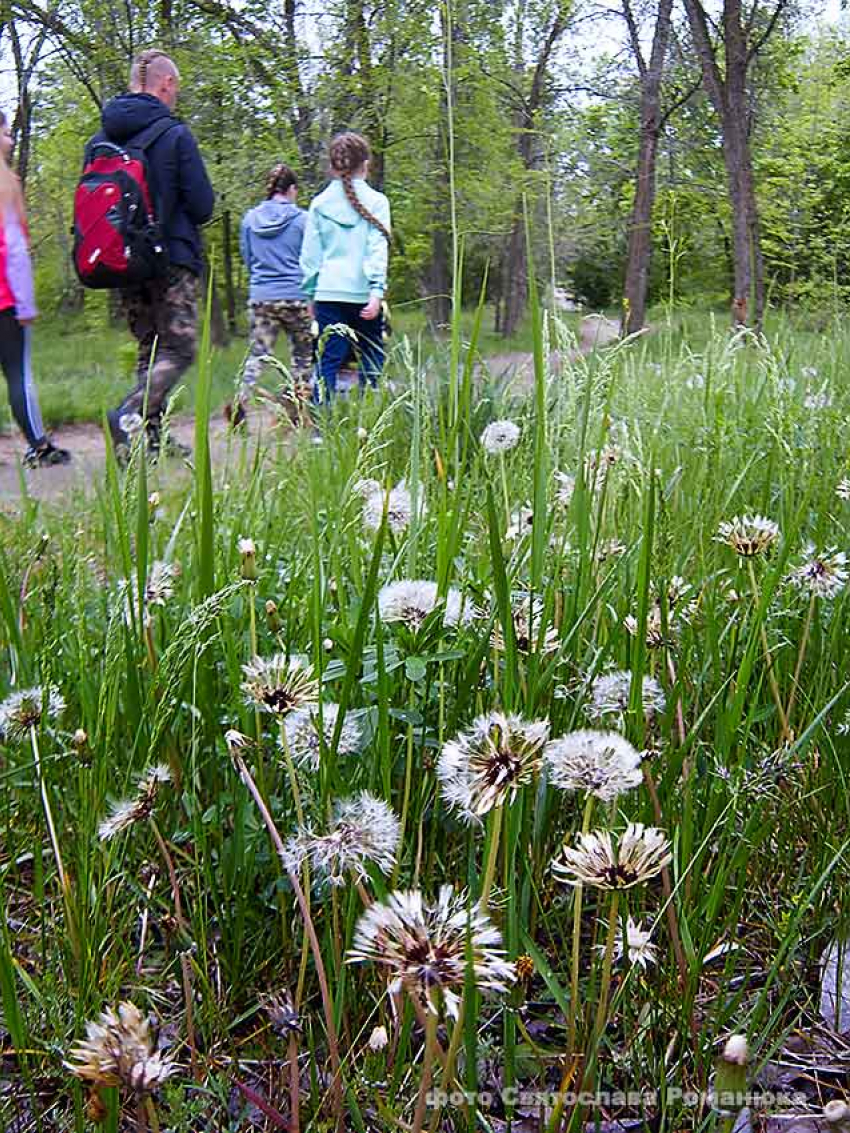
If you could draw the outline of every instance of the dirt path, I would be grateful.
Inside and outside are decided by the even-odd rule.
[[[55,444],[72,452],[73,459],[70,465],[33,469],[22,469],[21,461],[25,446],[17,431],[0,435],[0,505],[15,508],[22,495],[22,482],[30,498],[47,501],[58,501],[78,490],[89,491],[101,476],[105,461],[105,443],[101,427],[93,422],[62,426],[51,433]],[[530,354],[516,352],[493,356],[487,359],[487,366],[493,378],[511,381],[515,389],[520,390],[533,385],[533,360]],[[210,431],[213,466],[222,463],[227,442],[226,427],[218,410],[211,420]],[[274,415],[268,409],[256,408],[249,419],[249,438],[261,431],[266,437],[276,424]],[[188,414],[174,418],[172,427],[175,437],[184,444],[194,447],[194,418]],[[553,354],[552,363],[556,369],[560,361]]]
[[[26,446],[17,432],[0,435],[0,504],[14,507],[21,498],[23,481],[28,496],[38,500],[56,501],[69,496],[77,490],[89,491],[102,475],[105,462],[105,440],[101,428],[93,423],[80,423],[59,428],[51,432],[53,443],[72,452],[71,464],[34,469],[22,468],[21,461]],[[227,441],[226,425],[217,413],[210,421],[210,441],[213,466],[223,462]],[[254,437],[261,431],[266,437],[277,423],[272,413],[264,409],[257,409],[250,418],[248,437]],[[186,415],[174,418],[171,428],[175,439],[194,448],[194,417]]]

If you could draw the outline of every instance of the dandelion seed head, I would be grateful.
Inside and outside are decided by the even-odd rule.
[[[622,720],[628,710],[631,692],[632,673],[626,669],[602,674],[595,678],[591,687],[591,701],[585,708],[585,713],[591,721]],[[642,693],[643,713],[649,720],[665,712],[666,703],[663,690],[657,680],[645,676],[642,681]]]
[[[826,599],[834,598],[844,589],[850,576],[847,567],[847,555],[832,547],[817,555],[813,544],[808,544],[804,550],[804,562],[789,574],[788,581],[794,586],[814,596]]]
[[[489,455],[495,455],[510,451],[516,447],[519,442],[521,434],[519,426],[511,420],[499,420],[490,423],[481,434],[480,441],[482,446]]]
[[[775,522],[763,516],[756,514],[752,515],[736,516],[730,521],[720,523],[716,540],[730,546],[741,558],[752,558],[767,553],[779,539],[780,529]]]
[[[509,716],[497,711],[478,717],[470,729],[444,744],[437,766],[437,774],[445,802],[470,822],[513,799],[518,791],[533,779],[540,767],[544,747],[549,735],[548,721],[526,721],[516,716]]]
[[[386,1027],[382,1025],[378,1025],[373,1030],[367,1043],[369,1050],[374,1053],[378,1053],[382,1051],[388,1046],[389,1040]]]
[[[560,645],[560,638],[556,626],[548,625],[541,635],[545,607],[541,597],[524,594],[513,594],[511,602],[511,612],[517,651],[526,655],[536,653],[546,654],[556,652]],[[500,623],[497,619],[491,638],[493,647],[504,652],[505,646],[504,634]]]
[[[387,504],[387,525],[394,535],[399,536],[405,532],[411,522],[413,511],[411,494],[403,482],[391,489],[387,496],[380,488],[377,492],[365,495],[363,506],[363,523],[365,528],[371,531],[379,531],[383,518],[385,500]]]
[[[58,689],[53,686],[36,686],[13,692],[0,703],[0,735],[9,742],[19,742],[28,736],[31,728],[38,728],[43,721],[47,722],[57,719],[64,711],[66,706],[65,701]]]
[[[287,743],[293,760],[296,764],[318,771],[320,764],[323,738],[326,749],[330,747],[337,724],[340,709],[337,703],[324,703],[321,707],[321,723],[318,703],[295,710],[287,717],[284,724]],[[361,728],[352,714],[346,714],[343,721],[336,754],[343,757],[358,751],[361,741]]]
[[[391,987],[397,990],[406,989],[427,1010],[437,1013],[442,1002],[448,1015],[456,1020],[469,962],[475,986],[486,992],[505,992],[515,979],[515,968],[505,957],[499,932],[477,905],[470,905],[466,893],[454,893],[451,886],[443,886],[436,902],[428,904],[420,891],[395,891],[383,902],[376,902],[360,917],[347,962],[373,962],[386,969],[391,978]]]
[[[400,580],[385,585],[378,594],[378,604],[381,620],[386,623],[401,623],[413,630],[418,630],[440,604],[437,583],[430,580]],[[477,615],[474,605],[462,596],[458,590],[450,588],[443,602],[444,613],[443,622],[445,627],[469,624]]]
[[[145,588],[145,601],[150,606],[154,605],[164,607],[174,595],[175,589],[175,582],[181,572],[179,564],[157,560],[151,566]]]
[[[133,798],[120,801],[114,804],[109,815],[99,825],[99,837],[101,841],[109,841],[138,822],[145,820],[152,815],[162,787],[171,781],[171,773],[167,766],[161,764],[150,767],[138,778],[136,794]]]
[[[634,921],[632,917],[628,915],[624,942],[622,928],[619,924],[615,933],[614,950],[614,957],[619,963],[626,955],[631,964],[636,965],[645,970],[657,961],[657,947],[651,943],[651,931],[643,930],[639,922]],[[599,944],[596,950],[603,955],[605,951],[605,944]]]
[[[568,885],[585,885],[607,890],[627,889],[656,877],[671,860],[670,846],[663,831],[631,822],[615,844],[610,831],[602,830],[579,834],[577,848],[565,846],[552,865],[552,870],[558,880]]]
[[[522,506],[512,515],[510,524],[506,532],[505,537],[506,541],[515,541],[531,534],[533,529],[534,513],[532,509],[528,506]]]
[[[315,703],[318,699],[319,687],[312,668],[302,657],[296,656],[289,658],[279,653],[268,658],[256,657],[248,664],[243,665],[244,680],[241,687],[247,703],[269,714],[282,717],[299,708]]]
[[[587,792],[606,802],[611,802],[627,791],[640,785],[643,780],[641,768],[642,756],[624,737],[615,732],[579,730],[549,742],[546,746],[544,757],[551,785],[564,790]]]
[[[555,503],[559,506],[564,508],[568,507],[572,499],[575,488],[575,477],[561,471],[556,470],[553,474],[553,478],[555,483]]]
[[[400,833],[400,822],[389,804],[364,791],[352,798],[339,800],[334,805],[333,816],[326,832],[319,833],[309,826],[303,826],[285,846],[285,862],[288,869],[295,874],[307,860],[315,879],[333,886],[342,886],[351,875],[361,880],[367,876],[366,866],[371,863],[385,875],[391,873],[395,865]]]
[[[260,1005],[267,1015],[276,1034],[287,1039],[291,1034],[302,1034],[302,1028],[299,1016],[289,993],[282,992],[280,993],[268,993],[259,997]]]
[[[843,500],[850,500],[850,478],[844,478],[836,485],[835,493],[837,497]]]
[[[133,1003],[126,1001],[120,1004],[117,1011],[108,1009],[102,1013],[97,1021],[86,1023],[86,1037],[72,1048],[64,1065],[73,1074],[95,1087],[125,1086],[140,1095],[148,1094],[157,1088],[177,1070],[176,1064],[155,1051],[148,1020]]]

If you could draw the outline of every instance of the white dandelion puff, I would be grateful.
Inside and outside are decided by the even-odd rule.
[[[86,1037],[72,1048],[64,1065],[71,1073],[95,1087],[125,1086],[140,1095],[148,1094],[159,1086],[177,1070],[176,1064],[155,1050],[147,1018],[131,1001],[120,1003],[117,1012],[109,1008],[101,1014],[96,1022],[86,1024]]]
[[[395,891],[383,902],[373,904],[360,918],[347,959],[350,963],[373,962],[387,970],[393,990],[405,989],[427,1010],[438,1014],[441,1003],[450,1017],[457,1018],[468,969],[475,984],[481,991],[505,993],[516,978],[514,966],[506,959],[499,932],[476,904],[471,905],[465,893],[454,893],[451,886],[443,886],[435,903],[427,903],[420,891]]]
[[[847,567],[847,555],[833,547],[817,555],[813,545],[808,543],[803,552],[805,561],[788,575],[788,582],[797,588],[807,591],[810,595],[826,599],[834,598],[844,589],[850,576]]]
[[[297,709],[287,716],[284,724],[286,739],[290,754],[295,763],[315,771],[319,770],[323,741],[326,748],[330,748],[337,724],[340,708],[337,703],[322,703],[321,708],[321,725],[319,704],[311,705]],[[362,737],[360,725],[349,712],[343,719],[336,754],[344,757],[359,750]]]
[[[740,558],[751,558],[764,554],[772,548],[779,538],[780,530],[775,522],[763,516],[757,514],[753,515],[736,516],[730,521],[720,523],[716,540],[730,546]]]
[[[444,744],[437,766],[437,774],[445,802],[468,820],[477,818],[513,799],[518,791],[533,779],[540,768],[543,750],[549,734],[548,721],[526,721],[516,716],[507,716],[500,712],[492,712],[476,719],[470,729]]]
[[[47,722],[57,719],[64,711],[66,706],[65,701],[58,689],[53,686],[44,687],[37,686],[13,692],[0,703],[0,733],[7,741],[16,742],[25,739],[29,734],[31,728],[38,728],[43,721]]]
[[[319,833],[309,826],[303,826],[285,846],[285,859],[287,867],[293,874],[298,872],[305,860],[309,862],[313,877],[339,887],[352,875],[361,880],[367,877],[367,865],[372,864],[387,876],[395,866],[400,834],[400,823],[393,809],[382,800],[364,791],[355,797],[336,801],[328,831]]]
[[[620,670],[600,675],[594,679],[591,688],[591,699],[584,711],[591,721],[617,720],[622,721],[629,708],[633,675],[629,670]],[[641,690],[644,715],[651,720],[665,711],[666,702],[663,690],[656,679],[649,677],[643,677]]]
[[[509,420],[499,420],[490,423],[481,434],[480,443],[488,454],[495,455],[510,451],[516,447],[520,440],[521,430],[517,424]]]
[[[631,822],[615,843],[609,830],[578,834],[578,847],[565,846],[551,867],[557,879],[568,885],[585,885],[607,890],[622,890],[647,882],[659,874],[672,858],[669,842],[662,830]]]
[[[303,658],[296,656],[288,658],[283,654],[275,654],[269,658],[255,657],[250,663],[243,665],[244,680],[241,687],[247,703],[266,713],[282,717],[297,709],[317,702],[319,695],[319,687],[312,668]]]
[[[579,730],[553,740],[546,745],[544,759],[551,784],[563,790],[588,792],[606,802],[611,802],[627,791],[640,785],[644,779],[641,769],[642,755],[620,734],[614,732]]]

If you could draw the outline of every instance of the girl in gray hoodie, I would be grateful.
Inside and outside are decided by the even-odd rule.
[[[250,352],[243,369],[237,403],[225,407],[225,417],[234,427],[242,423],[267,357],[273,354],[279,333],[283,330],[289,339],[291,350],[293,388],[283,391],[283,400],[294,421],[303,418],[310,391],[313,360],[312,319],[306,296],[300,287],[302,277],[299,263],[307,214],[296,205],[298,179],[289,167],[280,163],[268,175],[266,187],[266,200],[246,213],[241,225],[240,248],[249,273],[249,322]]]

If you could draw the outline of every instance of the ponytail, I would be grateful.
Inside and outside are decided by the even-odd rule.
[[[388,244],[392,244],[392,236],[386,226],[366,208],[359,198],[353,183],[353,173],[364,165],[371,155],[368,143],[362,136],[351,132],[345,132],[334,137],[330,144],[329,155],[331,171],[340,178],[347,199],[357,214],[382,233]]]

